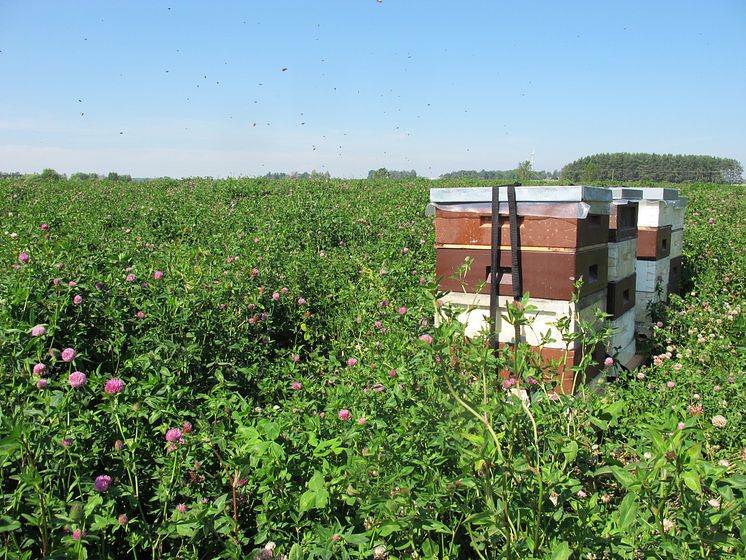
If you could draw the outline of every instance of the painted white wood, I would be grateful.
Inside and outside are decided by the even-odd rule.
[[[683,255],[683,236],[684,232],[683,229],[673,229],[671,236],[671,245],[669,258],[675,258]]]
[[[668,201],[660,200],[646,200],[644,199],[639,201],[638,212],[638,227],[651,227],[672,226],[674,219],[674,215],[675,205]]]
[[[599,187],[585,186],[535,186],[530,187],[515,187],[516,202],[575,202],[586,201],[610,202],[612,198],[611,192],[607,189]],[[480,187],[470,188],[436,188],[430,189],[430,202],[442,204],[449,203],[492,202],[492,189],[488,187]],[[499,197],[502,202],[507,201],[507,187],[500,187]]]
[[[576,305],[568,301],[533,298],[528,302],[538,309],[534,312],[525,314],[533,321],[530,326],[522,328],[520,333],[523,340],[533,346],[538,346],[544,334],[548,332],[555,341],[544,345],[548,348],[565,348],[566,344],[562,341],[560,332],[552,323],[564,317],[572,317],[569,327],[571,332],[577,332],[579,328],[575,318],[576,311],[583,321],[594,322],[595,313],[597,309],[604,311],[606,303],[606,290],[601,290],[586,297]],[[481,294],[451,292],[442,298],[444,306],[457,312],[457,319],[465,324],[466,336],[476,337],[489,326],[489,295]],[[506,319],[508,302],[512,302],[512,297],[502,295],[499,299],[499,310],[497,324],[500,342],[514,342],[514,328]],[[443,319],[436,317],[436,322]]]
[[[608,350],[618,349],[626,347],[630,342],[634,340],[635,332],[635,308],[629,310],[616,319],[610,321],[611,325],[614,330],[607,346]]]
[[[653,261],[636,259],[636,292],[656,292],[659,283],[662,288],[663,294],[667,293],[670,271],[670,257],[665,257],[661,259]]]
[[[636,262],[637,238],[633,238],[622,241],[608,244],[608,282],[616,282],[629,276],[636,272]]]

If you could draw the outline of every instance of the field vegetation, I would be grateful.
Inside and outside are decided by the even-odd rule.
[[[580,387],[575,396],[555,395],[547,374],[523,347],[492,356],[483,342],[466,340],[459,324],[441,316],[434,267],[433,220],[425,215],[429,187],[463,183],[421,180],[332,180],[321,176],[294,180],[163,180],[140,182],[29,177],[0,179],[0,558],[549,558],[554,559],[733,558],[746,557],[746,243],[746,194],[740,186],[689,184],[683,190],[690,199],[685,233],[683,294],[655,311],[649,366],[620,375],[597,392]],[[531,321],[530,299],[510,311],[511,321]],[[499,370],[513,370],[517,383],[497,377]],[[586,332],[589,346],[604,333]]]

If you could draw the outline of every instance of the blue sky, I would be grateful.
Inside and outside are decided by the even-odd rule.
[[[746,2],[739,0],[710,2],[633,0],[623,2],[354,0],[206,2],[174,1],[0,1],[0,171],[36,172],[49,166],[63,173],[116,171],[137,176],[251,176],[273,171],[328,171],[336,177],[361,177],[374,168],[413,169],[426,177],[457,169],[510,169],[533,154],[534,168],[551,170],[591,153],[622,151],[704,154],[746,160]]]

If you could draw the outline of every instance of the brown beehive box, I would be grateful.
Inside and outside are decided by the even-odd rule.
[[[671,226],[663,226],[659,227],[638,227],[637,259],[650,260],[659,260],[669,256],[671,248],[671,243],[672,231]]]
[[[519,216],[518,221],[521,246],[561,248],[580,248],[604,243],[608,238],[609,216],[601,214],[590,214],[585,219],[538,216]],[[479,212],[461,212],[436,209],[435,220],[435,229],[436,245],[491,245],[492,217],[490,212],[486,210]],[[500,216],[499,220],[502,240],[506,243],[510,238],[510,228],[507,216]]]
[[[592,352],[594,364],[582,373],[572,369],[580,365],[583,355],[582,350],[568,350],[553,348],[534,349],[538,362],[542,369],[551,371],[551,374],[544,380],[557,382],[554,389],[557,393],[568,394],[578,390],[583,382],[587,383],[596,377],[601,370],[606,353],[604,346],[600,343]],[[501,377],[506,377],[509,372],[501,372]]]
[[[616,319],[635,307],[636,297],[636,273],[616,282],[609,282],[607,296],[607,307],[606,311],[610,314],[612,319]]]
[[[606,244],[582,249],[533,250],[528,247],[523,247],[520,253],[523,293],[528,292],[531,297],[565,300],[570,300],[575,290],[574,282],[583,277],[581,297],[607,287],[608,248]],[[436,247],[436,276],[441,277],[440,286],[442,290],[490,294],[491,251],[487,246],[475,247]],[[502,274],[499,290],[499,295],[512,295],[511,252],[507,246],[500,250],[499,263]],[[470,259],[471,263],[468,267],[464,266]]]
[[[618,242],[637,237],[638,233],[637,226],[637,219],[638,203],[635,201],[626,200],[622,201],[616,201],[611,207],[611,213],[609,219],[608,242]]]

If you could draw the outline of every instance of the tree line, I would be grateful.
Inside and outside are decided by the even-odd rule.
[[[369,170],[367,177],[369,179],[409,179],[418,177],[416,170],[391,170],[384,168],[380,168],[376,170]]]
[[[523,182],[539,180],[554,180],[559,179],[561,173],[557,170],[551,171],[532,170],[530,162],[526,161],[519,164],[518,168],[509,170],[459,170],[443,174],[440,178],[449,179],[485,179],[507,181],[509,180]]]
[[[680,183],[685,182],[705,182],[740,183],[742,179],[743,168],[739,162],[733,159],[699,155],[685,155],[638,153],[621,152],[596,154],[581,158],[563,167],[560,178],[564,181],[573,183],[606,181],[621,182],[646,181]]]

